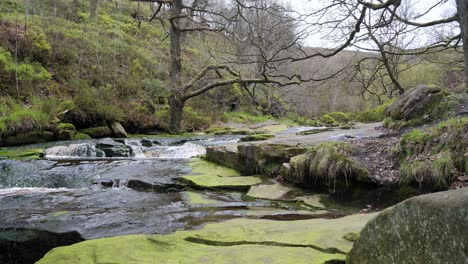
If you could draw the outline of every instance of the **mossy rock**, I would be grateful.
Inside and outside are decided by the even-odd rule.
[[[56,138],[55,137],[54,133],[50,131],[31,131],[33,132],[21,133],[13,136],[9,136],[1,140],[0,145],[5,146],[15,146],[29,144],[48,142],[52,141]]]
[[[196,159],[189,164],[192,168],[192,174],[176,179],[180,182],[186,184],[191,187],[197,189],[224,190],[229,190],[244,191],[248,190],[250,186],[261,183],[263,181],[261,178],[253,176],[240,176],[239,172],[229,168],[221,166],[205,161]]]
[[[109,137],[112,135],[112,131],[109,127],[105,126],[100,126],[102,127],[95,127],[83,129],[78,132],[86,134],[93,138],[98,138]]]
[[[56,130],[56,136],[58,140],[73,140],[76,134],[76,129],[74,125],[69,123],[61,123],[57,125]]]
[[[75,126],[73,124],[69,123],[59,123],[56,128],[59,130],[76,130]]]
[[[17,150],[12,149],[6,150],[0,150],[0,157],[5,157],[11,159],[21,160],[34,159],[38,159],[44,157],[45,153],[45,150],[40,148],[35,148],[37,149]]]
[[[355,264],[379,263],[383,264],[404,263],[465,263],[468,258],[468,188],[417,196],[409,199],[391,208],[385,210],[367,224],[360,234],[359,238],[348,255],[347,263]]]
[[[447,94],[439,87],[434,87],[430,86],[420,85],[412,90],[408,91],[386,108],[386,115],[394,120],[409,120],[421,117],[429,112],[432,105],[437,102],[441,101]]]
[[[355,183],[370,184],[369,176],[370,174],[367,168],[347,156],[350,149],[350,145],[343,143],[328,143],[311,148],[308,152],[291,158],[289,163],[290,169],[284,173],[285,177],[289,182],[311,187],[317,187],[321,186],[326,187],[329,191],[334,192],[338,190],[350,190]]]
[[[143,264],[156,262],[161,263],[268,263],[272,264],[295,263],[321,264],[334,261],[344,261],[346,254],[351,248],[353,243],[343,237],[347,234],[359,232],[370,219],[374,218],[376,214],[361,214],[335,219],[317,219],[281,222],[269,220],[241,219],[230,220],[222,223],[208,224],[200,230],[190,231],[181,231],[168,235],[133,235],[92,240],[65,247],[56,248],[45,255],[37,264],[53,263],[57,264],[108,263]]]
[[[75,140],[84,140],[91,139],[91,137],[87,134],[79,132],[77,132],[73,138]]]
[[[254,135],[250,135],[240,139],[242,140],[240,141],[245,142],[258,141],[262,141],[273,138],[274,136],[275,135],[265,134],[256,134]]]

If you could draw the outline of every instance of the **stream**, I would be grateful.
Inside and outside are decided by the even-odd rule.
[[[91,239],[130,234],[166,234],[182,229],[191,229],[199,227],[204,223],[242,217],[257,217],[275,210],[286,215],[292,214],[288,205],[282,205],[265,200],[244,200],[240,192],[216,191],[192,191],[180,187],[174,179],[190,173],[192,169],[188,165],[190,159],[205,154],[207,146],[219,145],[237,142],[241,136],[230,136],[199,137],[179,139],[156,138],[151,140],[158,143],[147,147],[148,142],[139,139],[125,140],[124,144],[131,147],[131,155],[127,157],[96,157],[95,141],[60,142],[50,145],[45,159],[24,161],[10,160],[0,160],[0,228],[22,228],[60,232],[76,231],[85,239]],[[188,199],[195,194],[211,202],[193,205]]]

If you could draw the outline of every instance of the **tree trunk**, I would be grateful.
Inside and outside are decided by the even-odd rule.
[[[464,75],[465,91],[467,91],[468,93],[468,18],[466,17],[468,13],[468,0],[456,0],[458,14],[463,44],[464,62]]]
[[[177,95],[171,95],[169,99],[170,112],[169,131],[172,134],[176,134],[180,132],[181,128],[181,123],[183,114],[183,110],[185,103],[185,101],[179,99]]]
[[[182,89],[181,78],[181,31],[179,25],[179,19],[173,19],[171,23],[170,32],[171,47],[170,70],[170,86],[172,93],[170,100],[170,122],[169,133],[179,133],[181,129],[182,114],[185,101],[181,99],[180,89]],[[172,2],[171,17],[173,18],[180,17],[182,13],[182,0],[175,0]]]

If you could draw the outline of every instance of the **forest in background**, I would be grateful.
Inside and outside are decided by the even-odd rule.
[[[168,127],[168,112],[170,43],[164,29],[164,24],[157,20],[147,21],[155,11],[154,3],[132,2],[123,0],[103,1],[52,0],[44,1],[30,1],[8,0],[0,3],[0,135],[5,136],[31,131],[52,129],[63,123],[70,123],[79,129],[98,126],[118,121],[131,133],[141,133],[158,130],[165,131]],[[383,69],[373,74],[372,70],[379,67],[377,62],[368,60],[362,63],[362,68],[355,70],[365,58],[379,57],[379,53],[347,50],[331,58],[315,58],[281,66],[280,72],[305,75],[318,72],[322,76],[333,74],[340,68],[345,69],[332,78],[317,82],[305,82],[298,85],[280,86],[261,84],[247,87],[237,84],[227,85],[207,92],[188,102],[184,110],[182,128],[186,131],[204,130],[217,121],[226,121],[233,115],[225,112],[240,111],[255,116],[271,116],[275,118],[289,118],[301,124],[309,124],[308,120],[330,112],[341,112],[358,113],[378,106],[398,95],[388,88],[393,85]],[[433,54],[394,57],[394,65],[398,70],[400,83],[405,87],[413,87],[420,84],[436,85],[451,89],[458,89],[462,81],[458,59],[461,55],[450,50]],[[223,44],[211,35],[199,33],[183,36],[182,56],[184,61],[182,70],[186,76],[194,76],[206,63],[213,60],[211,56],[213,45]],[[246,65],[245,71],[252,70]]]

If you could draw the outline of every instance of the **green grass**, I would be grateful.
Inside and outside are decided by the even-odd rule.
[[[233,122],[238,123],[249,124],[260,123],[265,122],[274,118],[270,116],[256,115],[250,114],[252,113],[242,112],[226,112],[224,113],[223,114],[223,121],[228,122]]]

